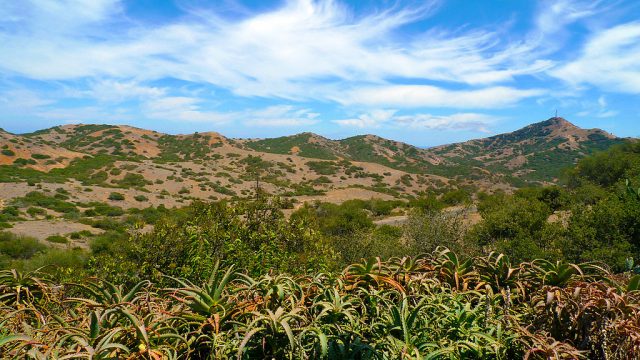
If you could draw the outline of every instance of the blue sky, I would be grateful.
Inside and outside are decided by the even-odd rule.
[[[97,123],[126,124],[171,133],[215,130],[232,137],[269,137],[311,131],[334,139],[367,132],[425,147],[507,132],[550,117],[556,112],[581,127],[598,127],[622,136],[640,136],[640,1],[581,1],[443,0],[401,1],[379,0],[280,0],[26,0],[0,2],[0,127],[17,134],[66,123]]]

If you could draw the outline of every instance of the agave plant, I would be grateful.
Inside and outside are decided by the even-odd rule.
[[[125,328],[119,326],[109,329],[102,328],[101,324],[109,314],[117,310],[111,309],[109,310],[99,310],[91,311],[89,317],[88,329],[73,327],[61,318],[56,319],[63,327],[62,331],[64,335],[60,336],[55,345],[62,348],[68,348],[71,354],[60,357],[62,358],[108,359],[122,355],[128,355],[131,351],[126,345],[115,341],[115,338],[125,332]]]
[[[0,271],[0,303],[8,305],[26,304],[45,296],[49,293],[50,289],[46,281],[41,276],[40,269],[29,272],[21,272],[15,269],[5,270]]]
[[[410,280],[412,276],[432,272],[435,268],[428,259],[423,256],[412,257],[406,256],[401,258],[391,258],[388,260],[389,268],[393,273],[394,278],[400,283],[405,284]]]
[[[424,329],[424,324],[420,318],[422,308],[423,310],[425,298],[415,304],[411,304],[408,297],[404,296],[400,304],[389,306],[388,318],[386,325],[390,340],[400,345],[400,352],[403,356],[407,355],[419,357],[421,353],[427,346],[429,342],[428,338],[423,335]]]
[[[462,291],[468,290],[474,285],[478,285],[478,276],[473,266],[473,261],[472,257],[462,262],[455,253],[446,248],[438,248],[436,251],[436,256],[434,262],[436,272],[439,279],[448,284],[454,289]]]
[[[614,338],[617,345],[624,346],[631,346],[630,340],[633,336],[614,336],[621,323],[628,323],[634,319],[640,314],[637,300],[625,294],[619,294],[616,288],[600,282],[579,282],[572,286],[564,288],[552,287],[546,289],[546,296],[543,292],[533,297],[533,309],[536,313],[532,326],[550,334],[554,339],[563,340],[580,350],[589,351],[591,357],[598,357],[607,352],[607,348],[611,348]]]
[[[172,297],[181,303],[185,304],[195,314],[194,319],[199,320],[205,320],[211,318],[216,318],[218,322],[223,319],[230,318],[235,307],[233,302],[228,295],[230,291],[229,284],[237,276],[233,271],[233,266],[229,267],[225,272],[219,271],[219,263],[217,263],[208,279],[206,283],[201,286],[196,285],[185,279],[171,278],[182,286],[178,288],[169,288],[164,290]],[[219,323],[214,325],[215,331],[219,331]]]
[[[571,281],[577,277],[584,275],[582,268],[578,265],[570,263],[566,263],[561,261],[552,262],[545,259],[536,259],[530,263],[529,269],[525,275],[527,280],[533,283],[539,283],[543,285],[562,287],[566,285]]]
[[[37,273],[2,272],[0,279],[0,352],[3,358],[28,359],[64,358],[201,359],[247,358],[414,359],[577,359],[626,359],[640,351],[640,277],[628,273],[612,275],[596,264],[571,264],[538,260],[523,264],[512,264],[506,256],[494,253],[485,257],[463,260],[451,251],[441,248],[430,258],[369,259],[349,266],[341,273],[298,276],[270,274],[255,278],[236,272],[231,266],[223,270],[217,265],[203,284],[179,278],[170,278],[178,286],[161,289],[146,280],[128,288],[93,278],[82,284],[51,285],[40,280]],[[525,294],[512,302],[511,295]]]
[[[142,317],[125,309],[117,309],[129,323],[130,327],[127,332],[131,341],[137,344],[138,354],[156,360],[168,359],[177,357],[176,350],[182,344],[187,344],[187,340],[181,335],[176,333],[174,328],[165,324],[161,321],[157,321],[152,314]]]
[[[531,360],[566,359],[585,359],[586,355],[585,352],[577,350],[576,348],[564,342],[558,341],[551,337],[543,333],[532,333],[523,327],[518,329],[521,335],[520,340],[519,340],[527,350],[524,355],[524,360],[533,359]]]
[[[107,281],[100,281],[96,279],[92,279],[86,283],[88,284],[79,284],[75,283],[71,285],[80,289],[92,298],[75,297],[69,298],[66,300],[81,302],[93,307],[99,307],[108,308],[121,306],[135,301],[141,289],[151,284],[149,281],[145,280],[136,284],[127,291],[126,292],[123,285],[116,285]]]
[[[384,284],[388,285],[404,293],[404,287],[397,281],[393,277],[390,270],[385,265],[379,257],[377,258],[363,259],[363,262],[350,265],[345,269],[343,273],[346,280],[353,283],[354,286],[360,286],[364,285],[369,286],[380,286]]]
[[[268,308],[274,310],[279,307],[283,307],[290,308],[296,306],[296,304],[303,300],[304,292],[301,285],[292,277],[285,275],[278,275],[274,276],[268,275],[264,275],[261,279],[255,280],[245,276],[243,277],[246,288],[252,303],[256,306]],[[255,307],[251,310],[255,310],[259,307]]]
[[[294,333],[297,324],[303,322],[305,318],[300,314],[305,310],[301,308],[295,308],[288,312],[283,308],[279,308],[274,311],[266,308],[263,313],[253,312],[252,315],[253,320],[246,326],[247,331],[238,349],[237,358],[242,359],[245,353],[252,354],[251,357],[259,356],[264,358],[282,356],[287,351],[292,354],[300,350],[299,344]],[[261,341],[250,346],[250,342],[257,336],[261,336]]]
[[[518,267],[512,267],[508,255],[491,252],[488,256],[479,258],[476,268],[482,281],[490,286],[494,292],[499,292],[508,287],[513,288],[517,288],[521,287],[521,283],[519,280],[519,275],[522,269]]]
[[[338,289],[333,288],[329,288],[321,295],[316,298],[312,306],[318,311],[316,317],[319,321],[337,326],[344,322],[352,323],[356,322],[356,318],[359,314],[357,310],[358,301],[353,295],[347,294],[343,295],[339,293]]]

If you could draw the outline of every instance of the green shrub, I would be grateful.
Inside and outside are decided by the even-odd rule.
[[[48,209],[58,212],[67,214],[79,212],[76,206],[72,203],[66,202],[62,199],[55,197],[48,196],[41,192],[33,191],[28,193],[23,197],[14,199],[13,203],[22,206],[29,206],[29,205],[42,207]],[[55,194],[58,195],[65,195],[61,194]]]
[[[10,265],[20,268],[24,271],[32,271],[38,269],[47,275],[45,276],[62,281],[75,281],[78,277],[82,275],[87,262],[88,256],[86,252],[79,248],[67,249],[47,248],[46,250],[38,253],[28,260],[23,260],[18,263],[14,262]]]
[[[111,192],[108,197],[109,200],[117,201],[121,201],[125,200],[125,196],[121,193],[115,192]]]
[[[92,237],[93,235],[94,234],[87,230],[81,230],[83,231],[73,232],[67,235],[71,239],[77,240],[82,238],[85,237]]]
[[[1,153],[3,154],[1,155],[10,156],[15,156],[15,152],[9,149],[2,149],[0,152]]]
[[[139,202],[142,202],[150,200],[144,195],[137,195],[133,197],[135,198],[134,199]]]
[[[40,215],[44,216],[46,214],[46,210],[38,207],[29,207],[26,212],[28,214],[32,217],[36,217],[36,216]]]
[[[8,232],[0,232],[0,254],[6,255],[12,259],[28,259],[36,254],[45,250],[46,246],[42,244],[35,238],[13,234]]]
[[[143,188],[144,186],[152,184],[152,182],[145,179],[143,175],[134,173],[127,173],[123,178],[117,182],[119,186],[127,188],[132,187],[139,188]]]
[[[47,237],[46,240],[53,243],[63,244],[67,244],[69,242],[67,238],[65,236],[59,235],[51,235]]]
[[[335,162],[331,161],[310,161],[305,164],[310,168],[310,169],[320,175],[335,175],[339,169]]]
[[[121,208],[116,206],[112,206],[108,204],[104,203],[92,203],[95,214],[100,215],[113,217],[114,216],[119,216],[124,214],[124,210]]]
[[[42,154],[39,154],[35,153],[30,156],[34,159],[42,160],[44,159],[48,159],[52,158],[48,155]]]
[[[313,183],[316,184],[328,184],[332,183],[331,179],[330,179],[326,176],[321,176],[313,180]]]
[[[471,197],[469,193],[465,190],[461,189],[456,189],[458,190],[453,190],[446,193],[441,197],[441,201],[446,204],[452,206],[461,204],[470,201]]]
[[[19,166],[31,165],[35,165],[36,163],[36,161],[32,159],[29,159],[19,158],[15,160],[14,160],[13,164]]]

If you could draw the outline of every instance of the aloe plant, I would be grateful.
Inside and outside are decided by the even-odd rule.
[[[15,269],[5,270],[0,271],[0,303],[17,305],[15,304],[21,304],[30,303],[44,296],[48,293],[49,287],[47,283],[41,276],[40,269],[29,272],[21,272]]]
[[[457,255],[448,249],[438,248],[436,251],[435,265],[438,276],[442,281],[448,284],[453,288],[457,290],[467,290],[474,284],[477,282],[477,273],[473,266],[473,259],[471,258],[463,261],[459,259]]]
[[[144,281],[129,287],[93,279],[85,283],[54,285],[40,279],[39,273],[2,272],[0,277],[0,352],[5,358],[178,359],[274,358],[381,359],[501,359],[592,358],[625,359],[640,348],[640,276],[628,273],[613,275],[597,264],[571,264],[541,260],[515,265],[504,255],[495,253],[472,259],[461,259],[448,249],[440,248],[431,256],[365,260],[347,267],[342,273],[297,276],[273,273],[254,278],[216,264],[205,281],[198,283],[179,278],[168,278],[179,286],[166,288]]]
[[[183,287],[177,288],[169,288],[164,290],[180,302],[188,306],[192,312],[208,319],[216,314],[225,318],[232,315],[231,311],[233,307],[232,303],[225,292],[230,292],[229,285],[236,275],[233,271],[233,267],[229,267],[225,272],[219,271],[219,263],[217,263],[207,281],[201,286],[196,285],[185,279],[171,278]]]

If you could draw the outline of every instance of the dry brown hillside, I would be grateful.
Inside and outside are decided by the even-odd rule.
[[[21,136],[17,136],[0,130],[0,165],[11,166],[15,164],[23,164],[28,167],[41,171],[48,171],[55,168],[62,168],[67,166],[72,160],[86,155],[79,152],[72,151],[63,147],[51,145],[44,141]]]
[[[485,190],[508,189],[532,182],[554,182],[563,167],[571,165],[579,158],[594,151],[605,148],[623,140],[601,130],[582,130],[562,118],[553,118],[513,132],[467,142],[424,149],[373,135],[365,135],[336,140],[309,133],[270,139],[229,139],[216,132],[173,135],[122,125],[65,125],[22,135],[0,132],[3,152],[0,158],[0,194],[7,198],[24,195],[30,188],[6,190],[8,184],[29,182],[52,183],[70,190],[83,186],[89,194],[73,194],[80,200],[105,200],[115,187],[131,195],[124,206],[143,206],[147,203],[174,205],[197,199],[215,199],[251,196],[257,186],[271,194],[300,199],[324,199],[330,201],[367,197],[408,198],[427,192],[441,192],[462,187]],[[139,195],[149,198],[145,203],[129,199]]]
[[[409,199],[427,193],[441,194],[461,188],[468,192],[506,190],[538,182],[552,183],[564,167],[569,166],[585,155],[623,141],[603,131],[580,129],[563,119],[555,118],[506,134],[455,144],[426,149],[372,135],[357,136],[335,141],[310,133],[267,139],[231,139],[215,132],[173,135],[123,125],[65,125],[21,135],[0,131],[0,205],[16,207],[20,215],[6,219],[15,230],[41,239],[60,233],[94,230],[105,224],[92,222],[130,214],[132,210],[159,206],[180,207],[197,200],[252,198],[257,190],[288,199],[296,206],[308,201],[341,202],[352,199]],[[92,224],[78,222],[78,215],[88,222]],[[80,241],[76,245],[87,246]]]

